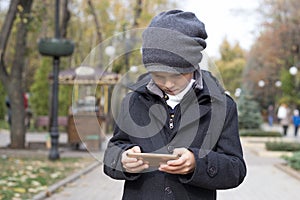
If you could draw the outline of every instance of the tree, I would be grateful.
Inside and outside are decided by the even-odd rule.
[[[2,84],[0,84],[0,120],[3,120],[4,118],[6,109],[5,108],[5,98],[6,94],[5,92]]]
[[[247,69],[245,70],[244,79],[255,98],[259,99],[259,103],[265,110],[269,104],[275,104],[282,100],[282,98],[293,100],[293,104],[299,104],[295,101],[300,98],[299,90],[294,90],[296,87],[287,87],[288,81],[280,73],[288,70],[293,65],[299,65],[300,29],[300,15],[299,11],[300,7],[300,2],[296,0],[263,0],[260,6],[260,13],[263,17],[263,19],[261,31],[256,40],[249,53],[247,65]],[[265,83],[265,87],[261,88],[257,84],[259,80],[263,80]],[[276,86],[277,81],[282,81],[282,89]]]
[[[54,30],[54,2],[51,0],[35,1],[31,0],[24,1],[18,0],[10,1],[9,9],[5,16],[5,19],[1,18],[0,47],[1,62],[0,63],[0,78],[6,94],[7,94],[12,101],[13,113],[13,123],[11,127],[12,147],[21,149],[24,145],[25,131],[23,124],[25,114],[24,111],[22,94],[28,91],[34,83],[35,72],[45,65],[44,60],[39,54],[37,50],[37,39],[43,37],[52,37]],[[127,29],[138,27],[145,27],[154,15],[170,7],[170,1],[166,0],[154,0],[150,2],[138,0],[134,1],[112,0],[104,0],[100,1],[93,1],[94,10],[101,26],[103,40],[108,38]],[[75,51],[71,57],[61,60],[61,69],[64,69],[80,65],[88,54],[100,41],[96,41],[97,32],[87,1],[77,1],[61,0],[62,8],[61,12],[63,15],[61,23],[62,36],[72,38],[76,45]],[[132,54],[129,61],[130,65],[138,59],[134,59],[138,54]],[[49,87],[46,83],[43,90],[49,92]],[[34,99],[30,99],[31,105],[34,106]],[[124,65],[121,65],[122,69],[119,71],[124,72]],[[50,64],[44,67],[51,68]],[[124,24],[128,25],[124,30]],[[66,103],[70,99],[65,99]],[[32,97],[37,94],[31,94]]]
[[[223,80],[224,85],[227,91],[229,91],[233,95],[236,89],[241,87],[242,83],[242,75],[246,64],[245,53],[239,45],[238,43],[232,46],[227,40],[225,37],[220,47],[220,53],[221,57],[220,60],[216,60],[216,66],[217,65]]]
[[[49,103],[51,93],[50,92],[50,83],[49,76],[51,72],[52,66],[52,62],[50,58],[40,56],[38,67],[35,71],[30,89],[31,97],[30,101],[32,106],[33,112],[35,116],[41,116],[48,115],[50,108]],[[69,93],[70,88],[66,89],[66,87],[60,86],[59,95],[59,107],[58,114],[62,116],[67,115],[68,106],[70,105],[70,101],[71,97],[70,92]],[[61,23],[60,28],[62,38],[66,38],[68,34],[68,25],[71,18],[69,9],[68,8],[68,0],[62,1],[62,14],[63,14]],[[35,6],[36,8],[36,12],[45,11],[44,5],[39,5],[38,2]],[[62,59],[62,69],[68,67],[69,67],[69,63]],[[38,29],[43,29],[46,28],[42,26]],[[54,19],[53,12],[51,17]],[[49,15],[46,14],[47,17],[50,17],[50,13]],[[43,15],[38,17],[44,17]]]
[[[253,97],[249,92],[249,91],[244,88],[243,88],[240,96],[237,102],[238,108],[239,128],[242,129],[259,129],[263,121],[262,118],[260,111],[260,108],[258,104]]]
[[[37,69],[35,74],[34,77],[34,82],[31,87],[30,89],[31,95],[30,101],[32,106],[32,110],[33,110],[35,115],[39,116],[43,116],[48,115],[49,111],[49,93],[50,89],[49,81],[49,77],[48,77],[51,71],[51,67],[48,66],[51,65],[51,62],[48,57],[48,59],[43,59],[42,61],[42,65]]]
[[[27,50],[26,43],[27,35],[28,31],[27,27],[30,22],[30,16],[32,4],[33,0],[22,1],[20,0],[10,1],[10,6],[1,29],[0,38],[0,78],[2,82],[10,100],[11,110],[12,115],[11,134],[11,145],[10,143],[11,148],[24,148],[25,144],[25,134],[26,130],[24,122],[25,118],[25,114],[24,101],[23,97],[24,91],[22,87],[22,82],[23,78],[22,76],[25,63],[26,51]],[[12,60],[7,66],[5,58],[5,54],[14,23],[15,23],[16,27],[16,36],[15,40],[14,55]]]

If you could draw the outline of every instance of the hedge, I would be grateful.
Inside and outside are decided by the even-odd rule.
[[[282,137],[281,133],[276,131],[269,131],[257,130],[251,129],[253,130],[240,130],[240,136],[244,137],[248,136],[246,137]]]
[[[300,143],[298,142],[266,142],[265,145],[266,145],[266,149],[270,151],[292,151],[292,152],[296,151],[300,151]]]
[[[300,170],[300,151],[294,153],[292,153],[294,154],[290,157],[285,156],[284,158],[287,162],[288,165],[297,170]]]

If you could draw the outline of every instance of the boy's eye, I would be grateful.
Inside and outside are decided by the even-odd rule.
[[[164,78],[160,76],[156,76],[155,74],[154,78],[157,79],[159,79],[160,80]]]
[[[181,77],[181,74],[176,74],[174,75],[171,76],[175,78]]]

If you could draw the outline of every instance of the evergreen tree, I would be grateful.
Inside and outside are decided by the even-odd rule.
[[[38,116],[47,115],[48,115],[49,109],[49,96],[50,86],[48,76],[52,69],[52,66],[50,60],[48,59],[43,58],[42,61],[41,67],[37,70],[35,75],[34,78],[34,82],[30,89],[31,96],[30,101],[34,115]]]
[[[72,97],[73,87],[69,85],[59,85],[59,102],[58,115],[61,116],[67,116],[68,114],[69,107],[72,103]]]
[[[262,118],[260,111],[260,108],[258,103],[248,91],[244,89],[241,94],[237,102],[238,106],[239,127],[241,129],[259,129],[263,121]]]

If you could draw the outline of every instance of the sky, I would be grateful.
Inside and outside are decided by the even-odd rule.
[[[207,46],[206,50],[207,54],[211,57],[219,57],[219,49],[220,45],[225,37],[226,37],[231,44],[238,42],[243,49],[249,50],[254,41],[257,34],[259,30],[259,25],[260,21],[258,12],[256,11],[259,5],[260,0],[187,0],[179,2],[180,6],[183,10],[188,11],[194,12],[199,19],[204,22],[208,36],[207,40]]]
[[[175,0],[179,6],[178,8],[183,10],[188,11],[194,12],[201,21],[205,23],[207,34],[208,32],[207,46],[206,50],[205,50],[210,57],[219,57],[219,48],[225,36],[232,45],[237,41],[244,50],[249,50],[255,39],[255,38],[259,31],[259,27],[260,21],[258,12],[256,11],[259,6],[259,2],[262,0],[183,0]],[[0,0],[0,9],[4,9],[4,5],[9,3],[9,0]]]

